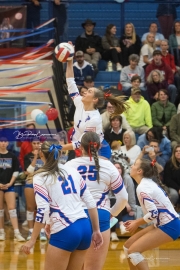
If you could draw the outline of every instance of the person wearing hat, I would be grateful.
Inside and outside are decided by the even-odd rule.
[[[84,80],[84,86],[88,89],[92,87],[94,87],[94,81],[92,76],[86,76]]]
[[[86,61],[87,61],[93,65],[95,69],[98,67],[98,62],[101,58],[102,47],[101,44],[101,38],[98,34],[94,32],[94,28],[96,25],[96,23],[89,19],[86,20],[86,21],[82,23],[82,27],[83,27],[85,31],[79,36],[76,38],[75,45],[75,50],[78,51],[80,50],[84,52],[84,57]]]
[[[177,89],[175,85],[174,84],[174,75],[172,70],[170,66],[165,63],[162,59],[162,52],[159,50],[155,50],[153,53],[153,59],[151,63],[147,66],[145,71],[146,79],[151,72],[151,71],[157,69],[155,70],[160,70],[161,72],[164,76],[166,81],[167,81],[168,85],[168,90],[170,94],[170,100],[173,104],[174,103],[177,95]]]
[[[128,101],[126,102],[129,108],[123,114],[134,132],[140,135],[148,131],[152,126],[152,122],[151,111],[149,103],[141,96],[141,90],[138,88],[132,88],[131,91],[131,95]]]
[[[94,78],[94,71],[93,67],[90,63],[85,60],[84,59],[84,55],[83,51],[77,51],[75,54],[75,55],[76,62],[74,62],[73,66],[75,81],[77,86],[83,86],[84,84],[85,77],[90,76],[92,78]]]

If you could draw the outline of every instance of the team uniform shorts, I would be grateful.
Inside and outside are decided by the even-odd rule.
[[[90,220],[87,218],[83,218],[77,220],[66,228],[54,234],[51,234],[49,244],[56,247],[67,251],[72,252],[76,250],[85,250],[89,248],[91,243],[92,232]]]
[[[14,186],[9,187],[8,189],[4,190],[0,190],[1,191],[5,192],[3,193],[10,192],[15,192]]]
[[[98,212],[99,222],[100,231],[103,232],[109,229],[110,229],[110,212],[106,210],[102,209],[97,209]],[[88,210],[85,210],[85,211],[89,218]]]
[[[158,228],[162,230],[162,231],[168,235],[174,240],[177,240],[175,239],[179,238],[180,234],[180,220],[177,218],[175,218],[175,219],[168,223],[164,225],[159,226]]]
[[[32,188],[33,190],[33,184],[30,184],[26,183],[25,186],[25,188]]]

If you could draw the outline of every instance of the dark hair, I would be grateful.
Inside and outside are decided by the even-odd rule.
[[[65,177],[65,176],[62,170],[58,167],[59,160],[61,153],[59,150],[57,153],[57,157],[55,160],[54,156],[56,149],[53,149],[50,153],[50,148],[53,144],[58,145],[59,145],[59,142],[54,140],[52,141],[45,141],[41,146],[41,150],[44,155],[46,162],[43,166],[32,174],[28,175],[27,179],[30,184],[33,180],[33,176],[39,173],[44,173],[43,176],[48,176],[50,175],[54,177],[54,179],[59,175],[64,181]]]
[[[173,33],[176,34],[175,26],[177,23],[180,24],[180,21],[175,21],[174,24],[173,29]]]
[[[136,75],[135,75],[131,78],[131,82],[132,82],[138,79],[141,84],[141,80],[142,81],[140,76]]]
[[[123,177],[125,172],[125,168],[124,167],[120,162],[116,162],[114,161],[113,163],[114,165],[117,164],[121,167],[122,172],[121,176]]]
[[[160,93],[161,92],[162,92],[169,97],[168,91],[165,89],[160,89],[158,92],[158,96]]]
[[[172,167],[177,170],[179,170],[180,168],[177,164],[177,159],[176,161],[175,153],[177,148],[180,148],[180,144],[177,144],[177,145],[173,147],[173,150],[172,155],[170,159]]]
[[[153,133],[154,137],[154,139],[158,140],[159,143],[161,143],[161,142],[164,137],[162,133],[162,127],[153,127],[149,129],[146,133],[146,138],[148,141],[148,136],[147,135],[149,131]]]
[[[158,143],[159,146],[159,141],[156,139],[152,139],[148,142],[150,143],[153,142]]]
[[[88,90],[88,88],[84,86],[81,86],[77,89],[79,89],[80,96],[81,94],[81,92],[83,89]]]
[[[152,178],[152,180],[158,184],[167,194],[169,193],[168,189],[162,182],[159,175],[158,171],[157,166],[150,161],[146,159],[142,159],[144,158],[138,160],[142,161],[141,162],[140,166],[140,170],[141,168],[143,172],[143,177],[148,178]]]
[[[99,184],[99,172],[100,168],[98,156],[98,151],[100,147],[100,139],[98,135],[94,132],[86,132],[82,137],[81,141],[81,145],[84,149],[87,154],[91,157],[92,156],[94,158],[96,170],[97,170],[97,180]]]
[[[111,34],[110,30],[116,25],[113,24],[109,24],[106,28],[106,30],[105,35],[107,39],[109,44],[112,46],[114,44],[111,44]]]
[[[26,129],[27,128],[32,125],[33,125],[34,129],[36,129],[36,127],[34,123],[29,123],[26,125]]]
[[[112,115],[114,116],[110,116],[109,121],[110,119],[110,125],[112,121],[116,119],[119,120],[120,124],[122,124],[122,116],[120,115]]]
[[[150,28],[152,24],[156,24],[158,26],[156,22],[152,22],[149,24],[149,28]]]

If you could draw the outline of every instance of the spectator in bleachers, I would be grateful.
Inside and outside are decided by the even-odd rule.
[[[118,38],[115,36],[117,30],[115,25],[113,24],[109,24],[106,28],[105,36],[102,37],[102,46],[104,50],[103,55],[102,53],[102,58],[107,61],[111,61],[112,63],[116,65],[116,69],[117,71],[121,71],[122,70],[123,60],[123,56],[121,50],[121,49]]]
[[[152,123],[150,106],[148,102],[141,96],[141,90],[138,88],[132,88],[131,92],[131,96],[127,102],[127,104],[129,107],[126,112],[122,113],[124,114],[133,131],[138,134],[142,134],[148,131],[148,129],[152,127]]]
[[[111,115],[114,111],[114,106],[109,102],[108,102],[106,107],[106,111],[105,112],[101,114],[103,129],[103,131],[105,131],[110,128],[110,117]],[[131,130],[131,128],[124,115],[121,115],[122,119],[122,128],[126,130]]]
[[[88,89],[91,87],[94,87],[94,82],[93,77],[88,75],[88,77],[87,75],[84,79],[84,87]]]
[[[162,40],[161,45],[162,59],[166,64],[170,66],[174,75],[175,84],[177,88],[178,92],[179,94],[180,92],[180,75],[176,67],[175,63],[174,56],[168,52],[169,47],[168,42],[168,40]]]
[[[163,176],[164,183],[169,189],[169,196],[171,201],[174,206],[176,205],[180,198],[180,144],[178,144],[178,145],[174,147],[173,152],[171,158],[166,164],[164,170],[164,178]]]
[[[164,76],[166,81],[167,81],[168,85],[168,90],[170,94],[170,99],[172,103],[174,103],[176,98],[177,93],[177,89],[175,85],[173,84],[174,82],[174,75],[170,67],[166,64],[165,63],[162,59],[162,54],[160,50],[155,50],[153,53],[153,59],[152,63],[147,66],[145,71],[146,77],[147,78],[151,71],[157,69],[161,71],[161,72]]]
[[[149,27],[149,32],[148,32],[144,34],[143,35],[141,39],[142,43],[145,44],[147,43],[147,38],[146,38],[149,33],[153,34],[155,38],[156,49],[157,48],[159,48],[161,43],[161,40],[165,39],[164,38],[164,36],[160,33],[156,32],[158,31],[158,27],[156,23],[154,22],[152,22]]]
[[[145,75],[144,70],[142,67],[138,66],[139,58],[139,56],[135,54],[133,54],[129,56],[129,65],[124,67],[121,72],[120,77],[120,83],[122,84],[123,88],[124,94],[126,94],[126,91],[130,90],[132,87],[132,83],[131,79],[135,76],[137,77],[138,74],[138,76],[137,80],[140,79],[140,86],[134,85],[134,87],[138,87],[143,91],[145,90],[145,86],[144,88],[145,82]],[[135,81],[134,79],[133,81]]]
[[[163,3],[158,5],[158,7],[156,17],[158,18],[161,29],[162,32],[165,37],[166,38],[168,39],[170,34],[172,33],[172,29],[174,22],[174,21],[177,17],[176,7],[180,6],[178,5],[180,4],[170,4],[170,1],[168,0],[155,0],[158,2],[163,2]]]
[[[152,128],[148,130],[145,134],[142,134],[138,139],[137,144],[142,150],[144,146],[149,145],[150,141],[153,139],[154,139],[158,140],[159,144],[159,150],[160,148],[159,154],[165,161],[169,160],[169,159],[171,155],[171,143],[169,139],[165,136],[162,133],[162,129],[161,127],[157,128],[158,127],[152,127]]]
[[[158,127],[162,127],[163,131],[163,134],[167,135],[169,138],[169,127],[172,116],[176,114],[176,108],[174,104],[168,101],[168,94],[167,90],[163,89],[161,89],[158,93],[158,101],[152,104],[151,108],[151,112],[152,118],[153,126]]]
[[[170,50],[177,49],[179,49],[180,51],[180,21],[176,21],[174,24],[173,34],[169,36],[169,44]]]
[[[169,129],[170,131],[170,137],[172,142],[171,143],[172,147],[174,147],[178,144],[180,144],[180,113],[179,113],[175,115],[171,118]]]
[[[84,84],[84,80],[86,76],[92,76],[90,77],[94,78],[94,71],[93,67],[90,63],[85,60],[84,59],[84,53],[82,51],[78,51],[75,53],[75,57],[76,61],[73,65],[74,74],[75,80],[77,86],[83,86]]]
[[[129,56],[133,54],[135,54],[139,55],[141,47],[141,41],[139,37],[136,33],[134,25],[132,23],[128,23],[125,25],[124,34],[121,36],[120,41],[120,46],[122,50],[123,58],[123,66],[127,66],[129,63]]]
[[[150,33],[148,34],[147,34],[146,38],[146,42],[142,47],[140,53],[140,57],[139,66],[146,68],[147,65],[150,64],[153,58],[153,53],[156,47],[155,41],[155,37],[154,34]]]
[[[111,143],[114,141],[120,141],[121,144],[123,144],[123,135],[126,130],[122,128],[122,117],[117,115],[115,116],[110,117],[110,127],[111,125],[110,129],[107,129],[104,133],[104,138],[110,145],[111,147]]]
[[[152,70],[147,78],[147,84],[146,82],[147,91],[149,96],[150,104],[158,100],[158,93],[160,89],[164,89],[168,90],[168,85],[167,81],[165,81],[164,75],[157,69],[153,70]]]
[[[152,139],[149,144],[149,145],[144,146],[141,152],[137,158],[140,159],[144,158],[152,161],[156,161],[156,165],[159,173],[161,173],[164,169],[165,164],[166,162],[159,154],[160,149],[159,148],[159,144],[158,140],[154,139]]]
[[[80,50],[84,52],[84,56],[86,61],[87,61],[93,65],[94,69],[97,69],[98,67],[98,63],[101,58],[102,48],[101,42],[101,38],[98,34],[94,32],[94,28],[96,25],[96,23],[89,19],[87,19],[83,24],[82,22],[82,27],[83,27],[85,31],[79,36],[77,38],[75,42],[75,50],[78,51]]]

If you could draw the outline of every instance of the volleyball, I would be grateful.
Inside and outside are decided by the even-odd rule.
[[[72,59],[74,55],[74,48],[71,44],[67,43],[63,42],[65,43],[61,43],[55,47],[55,55],[58,61],[62,62],[66,62]]]

